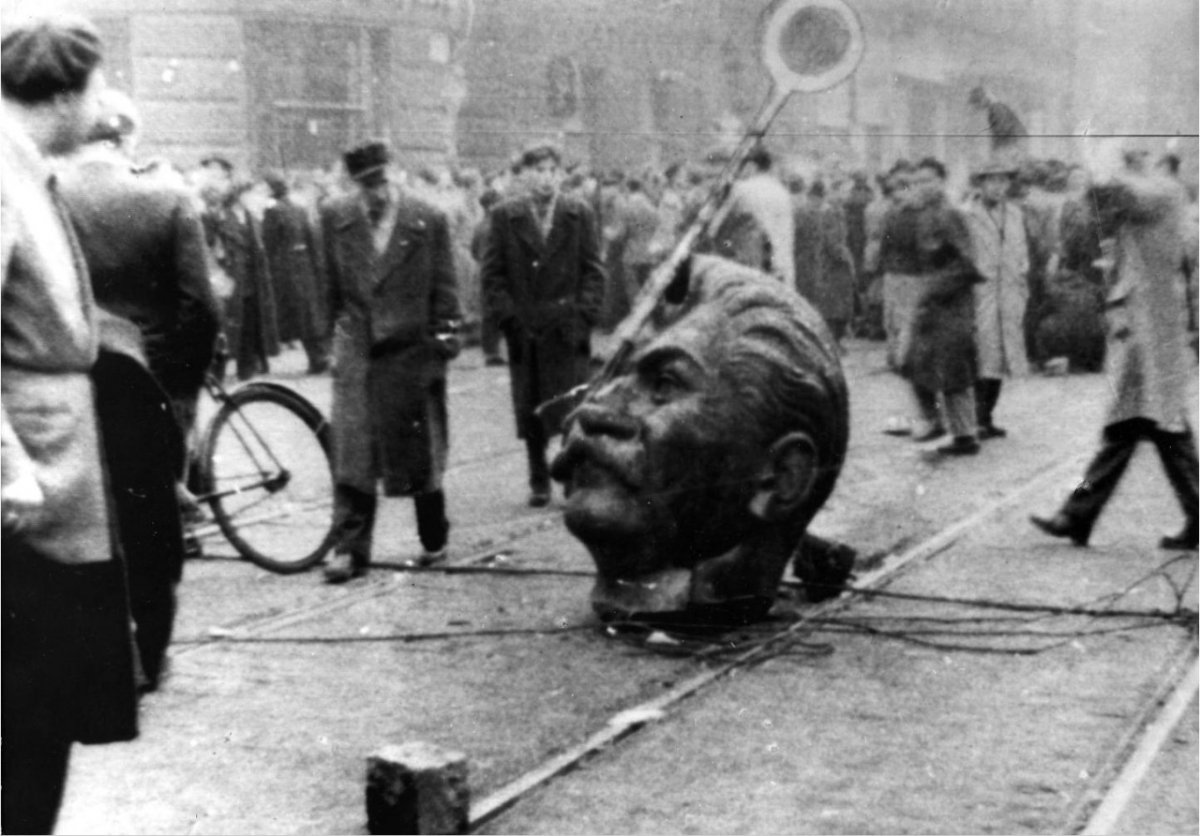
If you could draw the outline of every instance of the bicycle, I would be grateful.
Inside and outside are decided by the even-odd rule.
[[[283,385],[267,381],[250,381],[228,391],[214,375],[208,374],[203,387],[218,407],[200,435],[189,483],[197,502],[210,508],[213,520],[194,526],[190,533],[197,541],[220,532],[242,557],[265,569],[282,574],[300,573],[319,563],[333,546],[333,481],[330,426],[318,409],[299,393]]]

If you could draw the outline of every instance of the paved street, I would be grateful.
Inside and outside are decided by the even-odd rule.
[[[1161,552],[1154,543],[1181,519],[1153,452],[1144,447],[1085,551],[1043,537],[1025,521],[1029,512],[1049,512],[1078,479],[1100,426],[1107,383],[1101,375],[1032,378],[1007,385],[996,418],[1011,433],[973,458],[940,461],[919,445],[879,433],[887,418],[906,405],[904,385],[885,370],[879,344],[856,342],[844,359],[851,387],[852,433],[847,469],[812,530],[858,547],[861,577],[972,514],[978,520],[952,546],[916,562],[886,588],[905,597],[855,600],[814,625],[789,652],[735,673],[675,704],[656,722],[525,797],[481,828],[485,833],[1060,832],[1070,828],[1172,661],[1194,653],[1195,630],[1145,619],[1031,616],[925,599],[932,597],[1143,611],[1197,606],[1196,555]],[[363,778],[366,756],[384,744],[423,740],[466,752],[473,794],[479,800],[606,726],[615,715],[666,693],[715,663],[690,653],[618,641],[597,628],[588,609],[591,559],[563,529],[556,509],[527,509],[523,452],[514,436],[505,369],[485,368],[476,349],[455,362],[451,377],[452,457],[446,484],[452,522],[450,571],[407,571],[402,563],[420,553],[410,501],[388,499],[381,508],[375,572],[342,588],[323,585],[318,570],[285,578],[241,561],[218,537],[185,570],[170,680],[144,703],[142,739],[129,744],[77,749],[59,830],[74,833],[364,833]],[[1151,767],[1116,829],[1122,832],[1197,832],[1197,721],[1194,703]],[[276,379],[304,393],[328,415],[329,379],[304,377],[298,351],[278,361]],[[810,610],[783,590],[780,618]]]

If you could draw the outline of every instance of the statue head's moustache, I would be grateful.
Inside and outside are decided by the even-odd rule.
[[[569,422],[563,451],[554,463],[553,475],[567,486],[566,525],[592,552],[599,579],[592,600],[602,612],[670,611],[747,596],[772,597],[790,553],[834,487],[846,451],[848,420],[847,394],[836,347],[818,314],[795,293],[765,274],[718,258],[695,256],[685,263],[687,292],[676,304],[663,303],[640,333],[626,362],[591,392]]]

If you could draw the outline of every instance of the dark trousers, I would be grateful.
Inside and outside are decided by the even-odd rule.
[[[501,331],[493,316],[485,314],[480,321],[480,336],[482,352],[486,358],[496,358],[501,357],[500,345],[501,337]]]
[[[981,428],[993,427],[993,415],[1002,389],[1002,380],[995,378],[978,378],[974,384],[977,422]]]
[[[525,434],[525,440],[528,464],[530,488],[535,491],[548,491],[550,487],[550,478],[547,457],[548,438],[541,422],[535,418],[528,422],[528,427]]]
[[[1189,526],[1196,526],[1198,495],[1197,489],[1198,463],[1194,436],[1190,426],[1179,432],[1171,432],[1161,429],[1156,422],[1140,417],[1105,426],[1101,446],[1087,469],[1083,480],[1067,500],[1061,511],[1088,534],[1116,487],[1141,439],[1149,440],[1155,445],[1169,481],[1183,509]]]
[[[349,486],[338,484],[335,490],[335,528],[338,533],[337,551],[353,555],[355,561],[364,566],[370,563],[373,536],[378,500],[374,492],[365,492]],[[441,550],[446,545],[450,526],[445,514],[445,498],[442,489],[413,496],[420,542],[427,551],[434,552]]]

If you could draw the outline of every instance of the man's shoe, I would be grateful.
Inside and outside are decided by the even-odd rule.
[[[1079,524],[1063,513],[1059,512],[1049,519],[1033,515],[1029,518],[1032,524],[1045,533],[1053,537],[1070,539],[1075,546],[1087,547],[1090,533]]]
[[[435,551],[426,550],[415,562],[416,566],[427,567],[442,563],[446,560],[447,551],[444,547]]]
[[[1200,528],[1195,521],[1191,521],[1177,534],[1162,537],[1159,542],[1159,548],[1174,550],[1197,550],[1200,538]]]
[[[535,508],[540,508],[548,506],[550,502],[550,494],[549,489],[534,489],[531,493],[528,500],[528,506]]]
[[[937,454],[945,456],[953,456],[974,455],[979,453],[980,449],[980,445],[977,439],[972,436],[957,436],[948,444],[937,447]]]
[[[913,442],[922,443],[932,441],[941,438],[947,434],[944,426],[935,424],[930,426],[921,433],[914,433],[913,438]]]
[[[981,425],[978,432],[978,436],[980,440],[986,440],[990,439],[1003,438],[1007,436],[1007,430],[994,425],[988,424],[986,425]]]
[[[324,578],[326,583],[333,584],[339,584],[367,574],[367,566],[365,562],[357,558],[353,554],[346,552],[334,554],[324,570]]]

